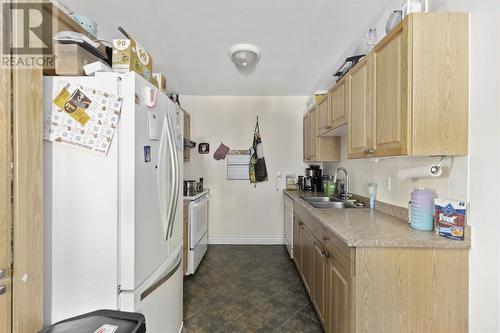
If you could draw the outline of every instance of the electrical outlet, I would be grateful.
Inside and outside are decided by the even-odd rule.
[[[387,177],[386,179],[385,186],[387,192],[390,192],[391,190],[391,177]]]

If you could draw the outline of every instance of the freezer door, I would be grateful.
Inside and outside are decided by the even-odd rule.
[[[182,246],[178,246],[164,263],[146,280],[134,291],[130,292],[122,292],[120,295],[120,310],[127,311],[138,312],[144,314],[146,320],[147,332],[155,332],[176,333],[181,331],[182,323],[183,299],[183,277],[181,264],[182,260]]]

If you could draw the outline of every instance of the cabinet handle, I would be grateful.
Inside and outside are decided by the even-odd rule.
[[[327,241],[330,240],[329,236],[324,236],[323,239],[323,241]]]

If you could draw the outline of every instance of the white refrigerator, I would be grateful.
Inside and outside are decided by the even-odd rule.
[[[46,325],[74,316],[99,309],[114,309],[144,313],[148,333],[177,332],[182,331],[183,295],[182,248],[182,213],[183,113],[167,96],[154,90],[154,86],[134,72],[125,74],[99,73],[94,77],[46,77],[44,83],[44,107],[46,112],[52,108],[52,99],[57,94],[55,80],[63,80],[117,94],[123,98],[121,115],[107,156],[97,154],[56,142],[44,141],[44,227],[45,249],[44,317]]]

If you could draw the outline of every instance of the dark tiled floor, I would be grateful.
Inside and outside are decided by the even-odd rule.
[[[207,254],[194,276],[187,277],[184,282],[184,324],[188,333],[213,332],[323,332],[309,299],[294,265],[283,246],[263,246],[211,245],[208,250]]]

